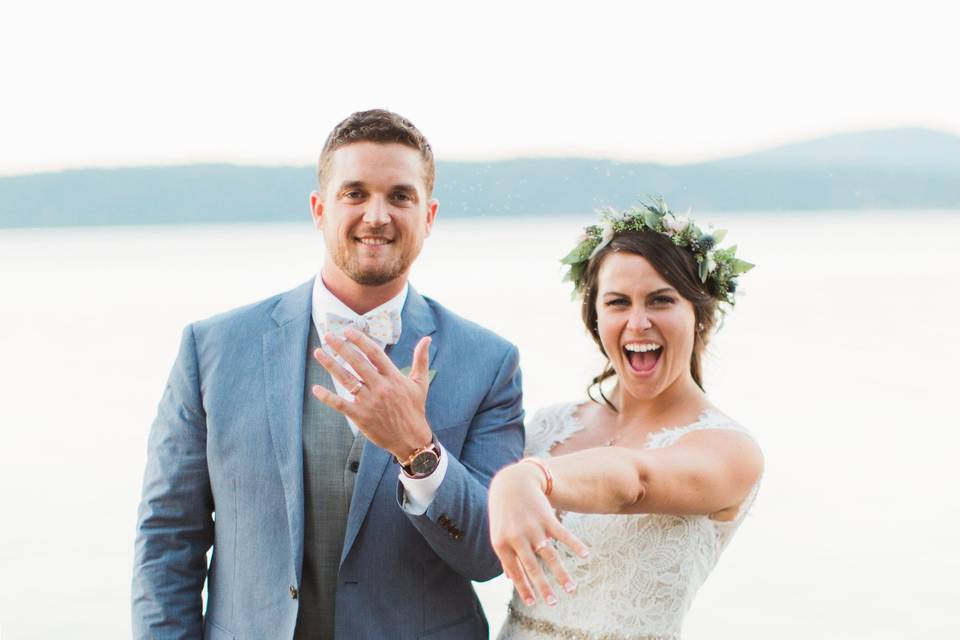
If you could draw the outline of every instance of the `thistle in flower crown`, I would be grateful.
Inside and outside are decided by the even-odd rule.
[[[628,231],[651,231],[667,236],[676,246],[689,250],[698,264],[700,280],[714,297],[732,307],[735,303],[734,295],[739,277],[755,266],[736,257],[736,245],[725,248],[717,247],[726,235],[726,230],[710,230],[704,233],[688,216],[679,216],[671,212],[662,197],[653,197],[651,203],[633,207],[624,212],[619,212],[611,208],[600,210],[601,219],[599,224],[588,226],[576,247],[560,261],[570,267],[563,279],[574,283],[574,297],[582,293],[583,280],[588,262],[614,239],[616,234]]]

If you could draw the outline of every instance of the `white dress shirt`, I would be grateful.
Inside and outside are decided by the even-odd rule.
[[[326,314],[331,313],[350,319],[359,319],[362,315],[355,313],[326,288],[319,273],[315,278],[312,296],[312,319],[320,339],[322,348],[348,370],[355,373],[350,365],[328,348],[324,339],[326,328]],[[399,479],[405,490],[404,510],[414,515],[422,515],[430,505],[445,476],[448,463],[446,450],[440,445],[441,453],[438,467],[429,477],[419,479],[411,478],[400,472]],[[386,310],[402,311],[408,294],[409,285],[405,284],[403,290],[397,295],[369,313]],[[350,402],[354,401],[353,396],[335,377],[331,376],[338,396]],[[350,418],[345,416],[348,424],[354,435],[358,433],[358,427]]]

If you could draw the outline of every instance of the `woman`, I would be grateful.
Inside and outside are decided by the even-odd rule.
[[[753,498],[764,463],[759,449],[747,432],[712,405],[703,391],[701,356],[723,305],[733,306],[737,277],[753,266],[734,257],[735,248],[717,249],[724,232],[704,233],[689,220],[673,215],[661,200],[623,213],[607,212],[601,225],[590,227],[576,248],[564,260],[581,301],[584,324],[608,360],[604,371],[592,381],[600,401],[561,404],[540,411],[527,428],[526,459],[497,473],[489,489],[490,523],[494,547],[516,590],[500,640],[544,638],[677,638],[693,596],[743,518]]]

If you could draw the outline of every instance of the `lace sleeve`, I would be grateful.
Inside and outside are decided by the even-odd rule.
[[[695,431],[719,429],[736,431],[745,435],[756,442],[752,434],[744,427],[715,410],[707,410],[694,422],[684,426],[668,428],[651,433],[648,437],[646,447],[651,449],[667,447],[675,443],[682,437]]]
[[[566,438],[578,428],[574,416],[578,406],[578,402],[567,402],[547,406],[538,410],[526,426],[526,441],[524,455],[529,456],[546,456],[555,443]]]

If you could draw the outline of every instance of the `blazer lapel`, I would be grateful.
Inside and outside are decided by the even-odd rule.
[[[310,310],[313,281],[311,281],[283,295],[271,314],[278,326],[263,335],[262,342],[266,395],[267,416],[284,492],[294,567],[298,585],[301,577],[303,552],[304,510],[302,436],[302,416],[307,344],[311,319]]]
[[[370,507],[379,484],[391,458],[388,452],[367,441],[364,445],[358,477],[355,485],[348,517],[341,563],[347,557]],[[388,348],[388,355],[396,367],[400,369],[411,365],[415,346],[423,336],[434,334],[435,325],[432,311],[422,296],[410,284],[401,317],[401,336],[397,343]],[[435,344],[430,344],[429,359],[431,363],[435,353]]]

